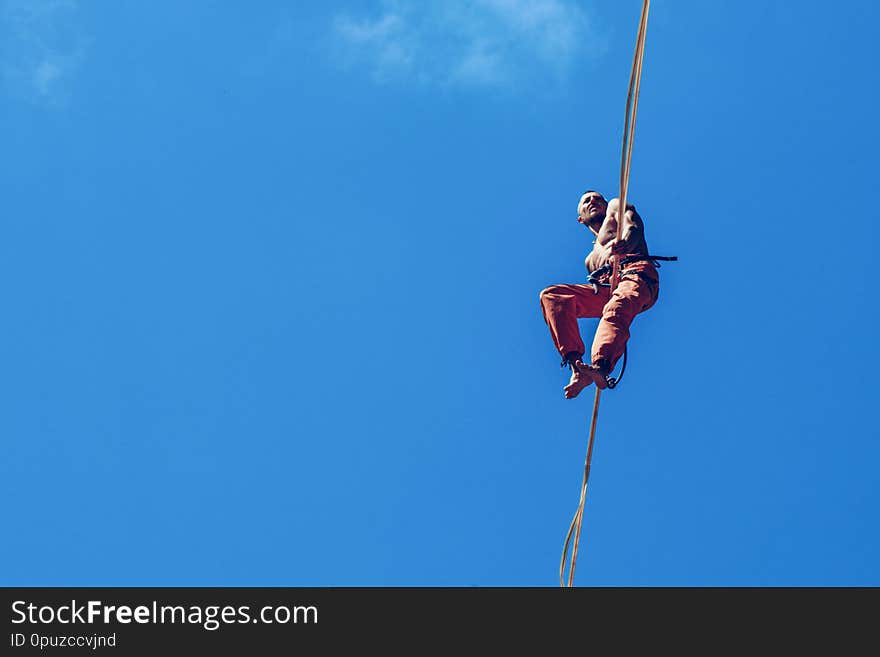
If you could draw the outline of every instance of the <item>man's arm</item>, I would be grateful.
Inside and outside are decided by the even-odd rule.
[[[608,243],[611,253],[617,254],[626,253],[635,250],[643,241],[644,232],[642,220],[632,203],[628,203],[624,215],[621,235],[621,239],[618,243],[616,236]],[[618,217],[619,199],[613,199],[609,204],[609,213],[614,212]]]

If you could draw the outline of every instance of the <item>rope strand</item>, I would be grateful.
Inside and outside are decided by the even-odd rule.
[[[623,215],[625,214],[637,109],[639,93],[650,0],[643,0],[642,9],[627,97],[624,126],[624,132],[621,161],[619,208],[617,231],[617,242],[621,240],[622,235]],[[594,399],[584,472],[578,506],[571,523],[565,540],[559,573],[561,587],[573,587],[576,562],[581,530],[596,429],[601,390],[597,386]],[[613,269],[611,287],[612,295],[619,281],[620,273],[620,257],[612,256]],[[567,555],[570,543],[572,548],[567,583],[564,575]]]
[[[566,556],[571,539],[574,534],[574,540],[568,578],[567,587],[573,587],[577,550],[578,548],[590,469],[593,445],[601,391],[597,386],[595,394],[588,445],[580,496],[579,504],[566,536],[559,572],[560,580],[560,586],[567,586],[564,582],[564,575]]]

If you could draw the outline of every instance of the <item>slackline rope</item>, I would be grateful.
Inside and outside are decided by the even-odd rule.
[[[619,242],[622,237],[623,218],[625,213],[639,93],[650,0],[643,0],[642,8],[626,105],[621,162],[617,236]],[[566,535],[559,572],[560,586],[573,587],[576,561],[580,536],[597,421],[601,390],[597,385],[593,406],[584,472],[578,506]],[[619,256],[612,256],[613,268],[611,287],[612,294],[619,282],[620,272]],[[570,543],[572,548],[567,584],[565,578],[566,559]]]

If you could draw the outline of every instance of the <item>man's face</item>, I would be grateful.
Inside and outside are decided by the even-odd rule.
[[[581,198],[578,205],[578,212],[579,222],[589,225],[597,220],[603,219],[606,213],[607,208],[607,204],[602,195],[597,192],[587,192]]]

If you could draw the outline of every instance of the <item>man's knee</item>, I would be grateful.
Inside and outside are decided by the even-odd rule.
[[[539,300],[542,305],[543,306],[559,300],[561,291],[561,286],[557,285],[552,285],[540,291]]]
[[[614,297],[604,306],[602,314],[602,319],[617,326],[628,326],[632,321],[635,316],[640,310],[637,300],[629,298]]]

